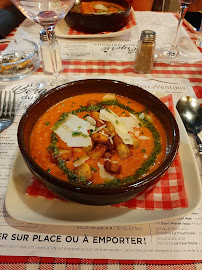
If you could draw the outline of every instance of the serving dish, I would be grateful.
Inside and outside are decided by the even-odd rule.
[[[109,80],[99,80],[93,79],[91,80],[83,80],[74,82],[57,87],[51,90],[39,98],[30,106],[21,119],[18,130],[18,141],[19,147],[27,165],[33,174],[37,178],[51,191],[60,197],[84,204],[95,205],[108,205],[115,204],[129,200],[139,193],[152,185],[158,181],[160,176],[167,170],[172,163],[177,153],[179,144],[179,131],[175,120],[169,109],[157,98],[148,92],[139,87],[127,84],[122,82]],[[104,186],[101,188],[94,185],[79,185],[59,179],[41,168],[34,160],[31,156],[29,148],[30,136],[34,125],[39,117],[53,105],[66,98],[77,95],[87,93],[95,93],[93,92],[104,93],[114,93],[131,98],[142,104],[147,108],[153,112],[162,124],[166,132],[167,138],[166,156],[162,164],[153,172],[135,182],[127,183],[117,186]]]
[[[201,202],[201,182],[196,162],[188,136],[181,120],[176,110],[175,113],[180,132],[180,143],[179,152],[183,171],[186,190],[189,204],[187,208],[177,208],[170,210],[146,210],[138,209],[132,210],[107,206],[90,206],[78,204],[73,202],[56,199],[51,200],[43,197],[33,197],[26,194],[27,187],[29,186],[32,175],[25,163],[19,150],[16,157],[8,185],[5,200],[6,209],[9,215],[15,219],[26,222],[41,224],[68,226],[82,226],[86,225],[93,226],[124,225],[141,224],[175,219],[192,213]]]
[[[87,13],[85,14],[81,12],[81,8],[79,8],[75,6],[69,11],[65,18],[64,18],[67,24],[72,28],[76,30],[88,33],[96,33],[110,31],[117,31],[119,30],[126,25],[129,19],[130,11],[130,7],[131,9],[130,3],[126,0],[105,0],[101,2],[116,4],[117,4],[125,9],[114,13]],[[94,0],[82,0],[82,1],[81,5],[86,2],[91,2]]]
[[[86,39],[93,38],[98,38],[115,37],[128,33],[134,28],[136,24],[134,11],[132,7],[131,9],[131,13],[130,14],[128,23],[122,28],[120,30],[113,32],[105,32],[95,33],[93,34],[81,32],[73,29],[66,23],[64,19],[59,22],[56,26],[55,32],[58,37],[66,38],[70,38],[77,39],[77,38],[81,39],[86,38]]]
[[[12,39],[5,39],[0,41],[0,81],[11,81],[21,79],[31,74],[36,71],[39,67],[40,62],[39,57],[38,45],[32,41],[25,39],[16,39],[18,40]]]

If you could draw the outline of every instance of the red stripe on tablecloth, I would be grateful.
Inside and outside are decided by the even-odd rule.
[[[38,188],[37,182],[35,181],[34,180],[31,187],[30,185],[27,189],[27,193],[32,196],[36,196],[37,193],[37,196],[42,196],[48,199],[57,198],[57,196],[56,196],[46,188],[42,185],[40,191]]]
[[[177,69],[173,70],[156,70],[154,69],[151,74],[190,74],[197,75],[195,74],[201,75],[202,73],[202,71],[194,70],[175,70]]]
[[[202,263],[202,260],[123,260],[101,259],[91,259],[69,258],[60,258],[48,257],[26,256],[0,256],[0,265],[3,264],[16,264],[16,268],[11,268],[13,269],[17,269],[17,264],[21,264],[25,263],[34,264],[38,263],[42,264],[46,263],[47,264],[52,264],[59,263],[59,262],[63,264],[72,264],[79,265],[83,264],[106,265],[113,265],[117,264],[126,265],[133,265],[137,264],[148,265],[184,265]],[[5,270],[6,270],[6,265],[5,268],[1,268]]]
[[[64,72],[67,73],[69,72],[74,73],[87,73],[91,74],[98,73],[107,74],[105,73],[111,74],[118,73],[116,74],[127,73],[131,73],[135,74],[139,76],[139,74],[134,72],[133,67],[133,62],[129,62],[103,61],[76,61],[71,60],[67,61],[63,61],[64,68]],[[193,75],[193,77],[202,74],[202,70],[196,70],[202,65],[198,64],[191,64],[187,65],[187,70],[183,65],[183,69],[182,67],[176,67],[157,63],[154,67],[153,72],[152,70],[151,74],[156,76],[164,74],[167,75],[173,74],[182,75]],[[142,76],[147,76],[147,74],[143,74]],[[42,72],[42,68],[40,71]],[[201,76],[201,80],[202,82],[202,78]],[[196,68],[193,70],[191,69]]]
[[[102,73],[103,74],[118,74],[133,73],[138,76],[140,76],[141,75],[139,74],[134,72],[133,68],[117,69],[113,67],[114,68],[103,68],[95,67],[83,69],[82,67],[80,68],[72,68],[68,67],[70,68],[64,68],[64,72],[69,73],[78,73],[82,74],[82,72],[86,74]],[[157,77],[162,74],[165,75],[179,74],[184,75],[193,75],[193,77],[196,75],[201,75],[202,73],[202,72],[198,71],[185,71],[167,70],[155,70],[155,69],[149,74],[154,75]],[[147,75],[148,74],[142,74],[141,76],[144,77],[142,76],[146,77]],[[199,82],[202,82],[202,79],[198,79]],[[193,78],[191,79],[195,81],[195,78]],[[172,78],[172,76],[169,77]]]
[[[202,75],[201,73],[201,78],[189,78],[190,83],[191,82],[202,83]],[[196,87],[200,87],[198,86],[193,86]],[[202,89],[201,86],[200,88]],[[198,91],[199,91],[199,90],[198,89]]]
[[[195,94],[196,92],[196,96],[199,98],[202,98],[202,87],[196,86],[193,87]],[[202,83],[202,78],[201,81]]]
[[[0,256],[0,263],[8,263],[12,264],[17,263],[27,263],[28,261],[29,256]],[[36,257],[31,257],[34,258]]]
[[[125,62],[117,61],[113,61],[95,60],[62,60],[62,63],[65,65],[77,65],[81,66],[82,65],[86,66],[91,65],[95,65],[112,66],[110,65],[123,66],[132,65],[133,63],[133,61],[123,61]],[[173,67],[173,69],[178,67],[180,68],[182,67],[181,65],[177,65],[173,66],[167,64],[161,63],[155,63],[155,67]],[[196,62],[196,63],[187,64],[183,64],[183,67],[197,67],[201,67],[201,63]]]

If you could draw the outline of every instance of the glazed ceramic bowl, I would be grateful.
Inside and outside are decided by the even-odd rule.
[[[21,79],[33,73],[38,69],[40,64],[39,55],[38,45],[31,40],[23,39],[4,39],[0,41],[0,81],[11,81]]]
[[[170,111],[158,98],[141,88],[121,82],[117,81],[97,79],[93,79],[89,80],[83,80],[65,84],[51,90],[40,97],[30,106],[22,117],[18,129],[18,141],[19,147],[26,164],[34,176],[38,178],[50,191],[62,198],[74,201],[79,203],[93,205],[108,205],[120,203],[128,200],[134,198],[137,194],[146,189],[158,181],[160,176],[167,170],[172,163],[177,153],[179,144],[179,131],[175,119]],[[55,104],[69,97],[86,93],[113,93],[131,98],[141,103],[155,114],[162,124],[166,132],[167,138],[166,156],[164,162],[152,173],[134,183],[127,184],[122,186],[114,187],[97,188],[96,186],[79,186],[76,184],[70,183],[53,176],[41,168],[34,160],[31,156],[29,147],[30,137],[33,127],[40,116]]]
[[[131,7],[128,1],[126,0],[104,0],[104,2],[116,3],[124,7],[124,10],[116,13],[106,14],[83,14],[79,12],[76,12],[72,10],[66,15],[65,20],[68,25],[72,28],[79,31],[89,33],[110,32],[114,32],[119,30],[127,24],[129,20],[130,10],[131,12]],[[83,0],[83,2],[89,2],[93,0],[91,0]]]

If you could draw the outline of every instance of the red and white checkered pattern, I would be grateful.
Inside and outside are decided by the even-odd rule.
[[[195,260],[191,261],[182,260],[170,261],[145,261],[141,260],[137,261],[133,260],[91,260],[64,258],[65,259],[52,258],[16,256],[0,256],[0,270],[40,270],[44,269],[49,270],[87,270],[113,270],[157,270],[202,270],[202,260],[198,261]],[[80,74],[85,75],[101,75],[114,74],[114,79],[118,79],[119,75],[139,76],[139,74],[135,73],[132,67],[133,59],[129,62],[111,61],[83,61],[85,60],[77,61],[71,60],[63,62],[64,68],[64,72],[66,73],[70,72],[76,75]],[[202,63],[186,64],[179,66],[172,66],[155,62],[154,68],[151,74],[140,75],[143,77],[151,78],[182,78],[189,79],[198,98],[202,98]],[[187,28],[185,27],[191,38],[195,44],[197,36]],[[11,37],[15,34],[14,30],[9,36]],[[42,68],[37,71],[42,72]],[[202,52],[202,48],[198,50]]]
[[[132,209],[137,209],[154,210],[159,209],[166,210],[170,210],[176,208],[183,208],[188,207],[188,202],[185,190],[184,184],[184,180],[181,167],[180,159],[179,154],[171,166],[161,178],[160,181],[151,188],[149,190],[145,191],[140,195],[134,199],[117,205],[116,207],[126,207]]]
[[[179,261],[160,261],[156,260],[154,261],[132,260],[123,260],[101,259],[83,259],[57,258],[48,258],[20,256],[7,257],[5,256],[0,256],[0,270],[202,270],[202,260],[198,261],[185,261],[187,260]]]
[[[184,181],[180,159],[178,154],[174,161],[170,167],[155,185],[149,189],[143,192],[137,197],[121,204],[113,205],[115,207],[126,207],[132,209],[136,209],[155,210],[159,209],[164,210],[168,210],[176,208],[183,208],[188,207],[188,202],[185,190]],[[28,195],[37,197],[38,196],[42,196],[48,199],[53,199],[58,197],[53,194],[44,187],[38,180],[33,178],[26,192]],[[168,107],[174,114],[174,107],[173,103],[172,94],[162,98],[162,100]]]

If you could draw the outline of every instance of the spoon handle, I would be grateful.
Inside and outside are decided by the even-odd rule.
[[[199,153],[202,154],[202,143],[200,139],[197,134],[194,134],[194,136],[198,145],[199,149]]]

